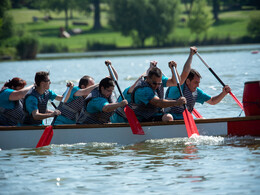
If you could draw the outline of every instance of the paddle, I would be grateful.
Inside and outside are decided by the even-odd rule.
[[[184,109],[183,116],[187,132],[189,138],[190,136],[191,138],[191,135],[195,134],[199,135],[199,133],[196,126],[195,122],[190,112],[188,111],[187,106],[188,105],[184,104]],[[182,92],[178,77],[177,76],[176,69],[173,65],[173,69],[177,84],[178,89],[181,95],[182,98],[183,96],[183,92]]]
[[[194,107],[192,112],[196,118],[203,118],[201,114],[200,114]]]
[[[52,139],[53,135],[53,126],[57,118],[57,115],[55,115],[53,120],[50,126],[47,126],[44,131],[36,147],[36,148],[45,146],[49,145]],[[67,89],[63,97],[61,102],[64,102],[66,96],[67,96],[69,89],[69,87],[67,87]],[[56,105],[52,102],[51,103],[55,109],[57,109]]]
[[[225,84],[223,82],[216,74],[201,57],[197,51],[196,53],[199,58],[210,71],[215,77],[222,85],[224,88]],[[229,93],[236,102],[240,107],[244,112],[243,104],[242,106],[242,104],[231,91]]]
[[[134,135],[135,134],[143,135],[145,134],[135,114],[133,110],[127,105],[126,105],[124,109],[124,111],[126,115],[128,121]],[[111,68],[110,64],[107,64],[110,72],[116,85],[121,96],[123,100],[125,99],[124,95],[122,93],[117,81]]]
[[[200,114],[194,107],[192,112],[196,118],[203,118],[201,114],[200,116]],[[165,76],[165,74],[163,72],[162,74]]]

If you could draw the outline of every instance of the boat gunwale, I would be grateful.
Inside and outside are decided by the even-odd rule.
[[[129,123],[114,123],[112,124],[75,124],[57,125],[53,126],[53,129],[57,130],[64,129],[82,129],[99,128],[103,128],[124,127],[129,127]],[[237,117],[227,118],[223,118],[203,119],[196,119],[195,122],[196,124],[205,123],[215,123],[226,122],[239,121],[243,121],[260,120],[260,115],[258,116]],[[0,126],[0,131],[7,131],[26,130],[40,130],[44,129],[49,125],[44,125],[40,126]],[[143,126],[156,126],[173,125],[177,125],[184,124],[184,120],[175,120],[177,121],[165,122],[144,122],[140,124]]]

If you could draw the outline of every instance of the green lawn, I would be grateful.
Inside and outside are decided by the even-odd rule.
[[[78,28],[82,28],[83,33],[79,35],[73,35],[68,39],[58,37],[59,33],[59,28],[65,26],[64,13],[58,14],[54,12],[50,13],[53,19],[47,22],[41,19],[34,23],[31,17],[36,16],[39,18],[43,18],[45,14],[37,10],[19,9],[14,9],[9,11],[13,17],[16,25],[19,26],[38,37],[41,44],[44,43],[46,44],[51,43],[59,44],[67,46],[71,52],[81,51],[85,51],[87,42],[98,42],[114,44],[118,47],[132,47],[132,41],[131,37],[123,37],[120,32],[116,32],[111,29],[108,24],[107,13],[102,11],[101,18],[101,22],[103,29],[99,31],[94,31],[91,29],[93,25],[93,15],[86,16],[83,13],[73,12],[73,19],[69,20],[69,29]],[[247,24],[248,24],[250,15],[259,14],[260,11],[254,10],[248,10],[244,11],[240,11],[224,12],[219,15],[220,21],[212,26],[207,33],[208,38],[214,37],[225,38],[228,36],[231,38],[238,38],[247,35]],[[180,23],[174,31],[169,35],[170,39],[174,39],[187,40],[191,41],[195,39],[196,35],[190,32],[189,28],[187,28],[186,23]],[[84,26],[73,26],[72,21],[79,21],[86,22],[90,25]],[[153,39],[147,39],[146,46],[153,46]],[[188,17],[182,14],[181,17]],[[200,38],[202,38],[206,35],[201,35]]]

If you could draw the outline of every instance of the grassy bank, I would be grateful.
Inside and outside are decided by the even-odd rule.
[[[73,35],[69,38],[59,38],[59,28],[65,26],[64,13],[58,14],[54,12],[50,14],[53,19],[47,22],[43,20],[44,16],[44,13],[37,10],[19,9],[9,10],[14,19],[15,25],[38,37],[40,44],[57,44],[65,46],[68,48],[70,52],[81,52],[86,50],[87,41],[89,43],[98,42],[108,44],[113,44],[118,48],[128,48],[132,47],[132,41],[131,37],[123,37],[120,32],[113,31],[108,24],[107,16],[106,12],[102,12],[101,17],[101,23],[104,29],[97,31],[92,31],[93,21],[93,15],[86,16],[77,12],[73,12],[73,19],[69,19],[69,29],[81,28],[82,33],[77,35]],[[207,39],[223,39],[227,38],[234,39],[242,37],[247,35],[247,26],[250,16],[260,13],[258,10],[245,10],[243,11],[239,11],[223,12],[219,14],[220,21],[212,26],[207,33]],[[185,41],[188,43],[196,40],[196,35],[191,33],[185,22],[180,22],[174,32],[170,33],[169,40],[174,41]],[[148,47],[154,47],[153,39],[147,39],[145,45]],[[89,24],[85,26],[77,26],[73,25],[73,22],[86,22]],[[40,19],[36,22],[32,22],[33,15]],[[201,34],[200,39],[204,38],[206,34]],[[186,18],[188,17],[184,14],[179,18]]]

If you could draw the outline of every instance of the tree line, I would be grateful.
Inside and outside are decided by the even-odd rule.
[[[169,34],[173,32],[180,20],[181,8],[182,4],[187,15],[187,24],[193,34],[194,32],[198,36],[202,33],[206,33],[207,31],[213,23],[218,22],[219,18],[218,16],[221,11],[228,10],[241,9],[242,6],[253,6],[258,10],[260,7],[260,0],[22,0],[0,0],[0,40],[8,38],[13,35],[13,24],[12,19],[7,13],[7,9],[14,8],[26,7],[30,9],[36,9],[43,10],[47,13],[52,11],[65,13],[64,25],[66,29],[69,29],[69,21],[73,16],[73,11],[79,11],[85,14],[88,14],[94,11],[93,24],[93,29],[98,30],[102,28],[100,20],[102,12],[99,5],[103,4],[107,6],[108,8],[109,25],[113,28],[113,30],[121,32],[123,36],[131,36],[135,46],[140,47],[145,47],[145,39],[152,38],[157,46],[163,46],[168,40]],[[253,23],[252,26],[253,32],[259,36],[259,29]]]

